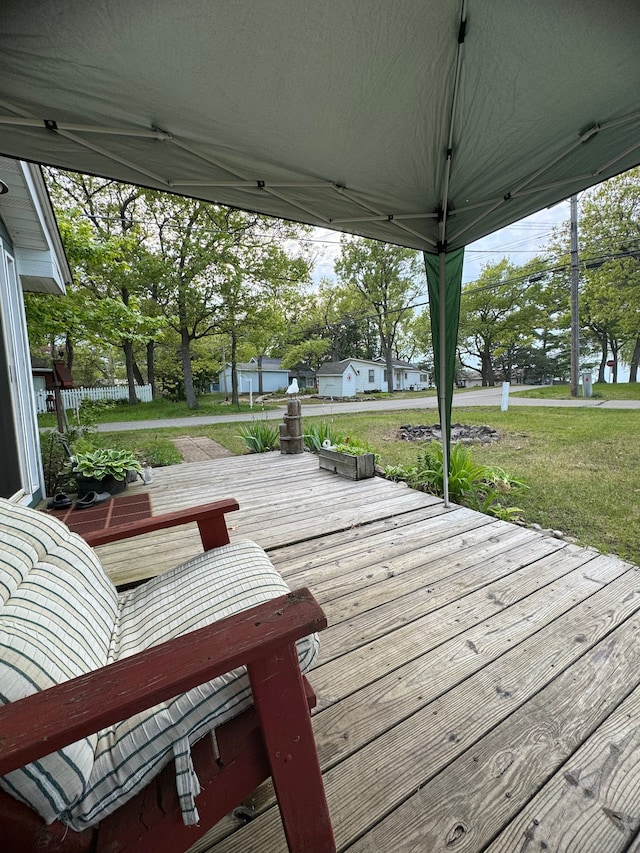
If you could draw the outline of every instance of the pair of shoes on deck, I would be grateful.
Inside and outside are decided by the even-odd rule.
[[[110,499],[113,496],[108,492],[102,492],[100,493],[93,491],[87,493],[84,497],[77,500],[75,506],[76,509],[82,509],[91,507]]]

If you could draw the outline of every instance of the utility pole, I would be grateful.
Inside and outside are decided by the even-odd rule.
[[[578,218],[577,195],[572,195],[570,201],[570,257],[571,279],[571,397],[578,397],[579,345],[579,311],[578,298],[579,280],[578,257]]]

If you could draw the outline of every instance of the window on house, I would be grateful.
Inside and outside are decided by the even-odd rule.
[[[374,369],[370,369],[368,372],[368,379],[369,383],[373,383],[375,380],[375,373]]]
[[[385,381],[386,383],[388,378],[387,374],[387,370],[385,368],[383,378],[384,383]]]
[[[420,376],[420,382],[428,383],[428,374],[421,373]]]
[[[408,373],[406,372],[405,371],[404,376],[405,380],[408,379]]]

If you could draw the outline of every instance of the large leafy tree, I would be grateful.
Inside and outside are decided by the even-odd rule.
[[[396,342],[402,323],[412,317],[416,301],[424,294],[426,286],[424,270],[415,251],[372,240],[344,236],[341,240],[341,254],[335,265],[335,270],[341,284],[350,289],[354,298],[354,306],[358,305],[361,316],[368,314],[374,323],[377,331],[381,355],[385,359],[389,390],[393,390],[393,363]]]
[[[121,348],[124,356],[131,403],[136,403],[135,384],[144,381],[134,359],[134,346],[157,335],[159,325],[158,320],[141,312],[140,304],[147,294],[149,283],[148,274],[153,265],[152,252],[144,245],[147,237],[142,218],[143,206],[143,190],[107,180],[47,169],[48,180],[66,250],[74,276],[74,285],[70,294],[69,309],[65,315],[67,361],[72,362],[74,341],[79,337],[101,341]],[[54,314],[64,309],[52,307]]]
[[[232,398],[236,403],[238,392],[235,367],[239,340],[251,341],[257,355],[263,355],[268,348],[270,341],[285,324],[288,306],[310,274],[308,264],[299,253],[285,250],[285,241],[294,239],[303,229],[264,217],[193,200],[148,192],[147,202],[158,237],[158,248],[164,267],[156,288],[157,303],[169,326],[179,336],[185,398],[190,409],[197,408],[197,396],[192,373],[192,343],[208,337],[222,335],[228,338],[233,378]]]
[[[505,379],[510,380],[514,369],[514,357],[519,348],[532,345],[535,325],[534,312],[527,294],[530,279],[504,258],[500,263],[485,266],[481,272],[479,279],[463,289],[460,314],[459,343],[462,363],[466,366],[463,355],[479,360],[483,386],[494,386],[499,371]]]
[[[581,294],[581,314],[583,321],[598,341],[601,350],[599,381],[605,381],[605,363],[610,352],[614,362],[613,381],[617,380],[618,361],[624,353],[631,366],[630,381],[635,383],[640,361],[640,169],[634,169],[601,184],[583,195],[580,201],[579,229],[582,289]]]
[[[90,336],[94,328],[99,339],[122,347],[132,402],[136,400],[134,383],[144,381],[135,356],[144,346],[148,381],[155,385],[155,355],[162,328],[167,330],[167,346],[175,352],[176,335],[183,380],[174,385],[182,390],[190,408],[198,407],[192,364],[194,343],[216,335],[227,334],[231,324],[234,337],[253,335],[254,348],[259,355],[267,350],[273,330],[286,325],[285,305],[309,275],[309,265],[293,242],[305,229],[214,205],[91,177],[50,171],[51,192],[57,207],[76,284],[63,314],[61,304],[46,318],[46,312],[34,312],[34,322],[45,336],[52,325],[64,321],[69,359],[74,335]],[[199,368],[213,360],[203,359],[199,348]],[[204,373],[199,369],[198,383]]]
[[[287,365],[292,366],[298,363],[316,369],[324,360],[337,361],[351,357],[370,359],[379,355],[378,334],[370,311],[364,303],[360,294],[352,288],[324,278],[320,281],[316,290],[308,295],[298,309],[283,341],[281,347]]]

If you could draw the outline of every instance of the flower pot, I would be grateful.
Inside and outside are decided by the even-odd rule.
[[[373,477],[375,473],[375,454],[369,453],[358,455],[351,455],[343,452],[339,452],[323,448],[318,451],[319,467],[350,479],[357,480]]]
[[[99,493],[108,492],[113,495],[121,492],[125,490],[127,486],[126,479],[119,480],[110,475],[100,480],[77,475],[76,480],[78,498],[82,498],[92,491]]]

